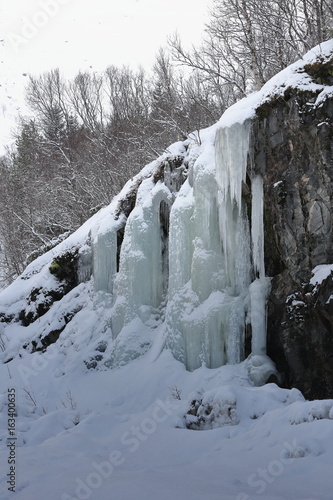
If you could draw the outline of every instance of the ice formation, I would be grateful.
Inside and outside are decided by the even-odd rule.
[[[164,246],[160,215],[162,201],[167,205],[172,195],[165,184],[159,181],[155,184],[152,179],[146,179],[141,184],[137,195],[136,206],[128,218],[120,255],[119,271],[115,279],[114,290],[115,301],[112,318],[112,326],[113,336],[117,337],[124,326],[138,316],[143,322],[147,322],[153,312],[158,311],[162,302],[166,287],[166,278],[164,270]]]
[[[170,226],[170,265],[169,298],[166,315],[167,345],[178,359],[184,362],[188,370],[194,370],[203,363],[212,368],[228,363],[237,363],[244,359],[246,331],[252,334],[252,354],[265,354],[265,339],[266,335],[265,312],[267,294],[269,289],[269,280],[265,277],[263,243],[263,182],[259,174],[247,179],[249,140],[251,121],[217,129],[215,144],[215,160],[207,164],[197,161],[193,170],[193,186],[185,184],[172,208]],[[251,202],[246,202],[243,192],[245,186]]]
[[[75,283],[86,283],[92,310],[98,319],[95,342],[107,343],[106,351],[95,356],[108,366],[123,364],[149,351],[149,359],[155,360],[166,346],[191,371],[203,364],[210,368],[237,363],[248,357],[247,365],[250,376],[255,383],[266,380],[262,373],[268,363],[266,355],[266,302],[271,281],[264,274],[263,181],[253,158],[251,128],[259,106],[285,93],[287,87],[309,86],[324,93],[324,86],[315,83],[302,69],[305,65],[330,59],[332,43],[310,52],[304,59],[277,75],[258,92],[238,102],[226,111],[217,124],[184,141],[171,145],[166,152],[130,180],[112,203],[85,223],[79,230],[28,267],[20,279],[2,295],[0,309],[7,319],[16,318],[31,307],[31,290],[42,300],[45,289],[43,282],[45,275],[53,286],[49,270],[56,255],[72,255],[75,266]],[[70,332],[73,322],[68,322],[59,340]],[[42,320],[46,323],[56,309],[52,307]],[[80,331],[93,335],[85,324],[80,324]]]
[[[168,151],[129,182],[111,204],[58,247],[59,255],[73,255],[76,268],[76,284],[87,284],[85,290],[90,290],[91,307],[98,318],[96,328],[101,342],[108,345],[106,353],[95,355],[107,366],[117,366],[125,364],[150,350],[150,359],[156,359],[164,348],[170,349],[176,359],[184,363],[187,369],[192,371],[204,364],[209,368],[216,368],[226,364],[236,364],[253,354],[249,372],[260,371],[260,360],[266,350],[266,300],[269,289],[269,279],[265,277],[264,263],[263,208],[263,181],[251,164],[249,151],[251,119],[225,126],[218,125],[202,131],[202,144],[190,140],[172,145]],[[20,301],[34,288],[41,302],[46,288],[41,288],[38,276],[49,276],[49,287],[55,287],[54,278],[50,273],[50,264],[57,253],[53,250],[27,268],[23,281],[13,284],[12,291],[17,297],[5,314],[19,314],[23,310],[30,311],[30,301],[25,307]],[[57,321],[53,329],[69,331],[74,322],[65,325]],[[42,323],[51,325],[55,307],[44,316]],[[92,364],[88,360],[88,366],[96,366],[96,358]],[[67,302],[63,296],[61,308]],[[79,327],[85,332],[86,324]]]
[[[92,234],[94,287],[99,297],[108,296],[108,307],[111,307],[110,326],[114,343],[111,364],[123,364],[155,345],[157,355],[165,345],[191,371],[204,364],[211,368],[241,362],[250,351],[245,352],[245,342],[252,338],[252,355],[265,355],[265,306],[270,284],[264,272],[263,225],[263,182],[260,175],[252,173],[249,156],[251,120],[246,121],[210,130],[204,149],[189,141],[187,155],[189,170],[187,180],[175,188],[171,179],[170,169],[164,166],[164,180],[149,175],[143,179],[138,188],[134,207],[128,215],[106,222]]]

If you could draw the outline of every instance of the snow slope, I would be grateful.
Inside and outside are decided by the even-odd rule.
[[[280,389],[274,383],[257,388],[249,384],[246,363],[210,370],[203,367],[190,373],[166,351],[153,363],[147,355],[113,371],[97,371],[87,374],[77,360],[64,376],[61,372],[61,357],[51,351],[45,362],[37,361],[38,353],[12,363],[10,380],[5,365],[1,366],[2,395],[1,400],[1,499],[101,499],[112,498],[128,500],[141,499],[221,499],[322,500],[331,498],[332,478],[333,401],[306,402],[299,391]],[[16,492],[7,491],[6,482],[8,449],[5,444],[8,437],[6,399],[8,389],[16,389],[17,416],[16,421]],[[184,417],[199,390],[204,394],[203,405],[210,405],[220,420],[200,431],[186,429]],[[176,387],[180,392],[181,400],[172,398]],[[28,395],[36,398],[35,406]],[[230,407],[234,415],[230,419]]]
[[[269,359],[255,354],[241,363],[209,369],[204,365],[190,372],[163,347],[163,323],[151,318],[147,325],[137,314],[128,325],[122,347],[139,355],[128,364],[114,363],[112,368],[98,363],[100,354],[112,358],[114,345],[111,341],[109,295],[101,290],[97,292],[93,278],[85,279],[60,300],[55,302],[47,313],[28,326],[15,322],[0,325],[0,499],[49,500],[115,499],[120,500],[185,500],[232,500],[328,500],[332,498],[333,428],[333,400],[306,401],[297,389],[282,389],[273,383],[258,387],[254,382],[261,379],[261,370],[273,369]],[[55,256],[78,248],[82,254],[89,250],[89,241],[106,233],[120,200],[124,199],[140,178],[148,179],[162,158],[146,167],[137,177],[129,181],[117,198],[66,240],[32,263],[18,280],[0,294],[0,313],[15,317],[24,309],[36,307],[26,299],[32,289],[42,287],[44,294],[58,286],[48,269]],[[278,75],[260,91],[230,108],[217,124],[201,133],[202,145],[192,143],[186,160],[208,165],[212,158],[215,133],[218,128],[243,122],[254,115],[256,108],[271,96],[284,91],[287,86],[317,86],[319,103],[332,89],[313,83],[303,68],[318,59],[325,61],[333,54],[333,44],[331,40],[307,54],[304,59]],[[22,346],[40,338],[45,331],[63,329],[59,339],[44,352],[31,353]],[[330,263],[313,271],[312,285],[316,286],[332,269]],[[191,201],[190,187],[185,185],[180,202],[186,208]],[[165,156],[183,154],[183,145],[177,142]],[[66,325],[67,314],[73,315],[71,321]],[[94,361],[98,369],[88,369]]]

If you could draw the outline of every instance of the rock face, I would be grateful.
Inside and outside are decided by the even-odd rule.
[[[333,168],[333,97],[327,98],[320,106],[313,107],[318,93],[297,89],[257,110],[258,119],[253,123],[252,142],[254,164],[264,178],[265,256],[266,274],[272,278],[270,296],[268,302],[268,323],[267,328],[268,354],[275,362],[286,386],[296,386],[309,398],[333,397],[333,282],[331,274],[319,285],[310,284],[311,272],[316,266],[333,263],[333,238],[332,217],[333,209],[332,190]],[[333,63],[321,67],[309,67],[308,72],[320,83],[333,84]]]

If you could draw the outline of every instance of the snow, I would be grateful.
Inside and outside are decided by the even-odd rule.
[[[310,280],[310,284],[314,286],[319,285],[325,280],[326,280],[333,270],[333,264],[323,264],[315,267],[312,271],[313,276]]]
[[[126,185],[112,203],[89,220],[75,233],[28,266],[22,276],[0,294],[0,315],[14,316],[12,322],[0,324],[0,499],[71,500],[114,498],[128,500],[185,500],[249,500],[263,498],[270,500],[330,500],[332,495],[333,429],[333,400],[306,401],[297,389],[283,389],[272,383],[261,385],[271,375],[277,376],[274,364],[265,354],[265,303],[270,284],[263,267],[262,179],[256,176],[248,180],[253,199],[251,229],[245,216],[246,209],[240,195],[247,157],[248,123],[258,105],[273,95],[282,94],[287,86],[305,86],[316,90],[321,99],[331,94],[323,86],[313,83],[302,68],[320,57],[324,62],[333,52],[332,40],[309,52],[302,60],[278,75],[260,91],[232,107],[217,124],[200,132],[201,144],[194,141],[173,144],[162,157],[148,165]],[[58,285],[49,269],[54,257],[78,250],[80,283],[26,328],[16,321],[22,310],[33,312],[36,305],[28,296],[34,288],[38,290],[41,298]],[[188,177],[176,197],[162,182],[152,183],[151,175],[171,155],[183,155],[189,166]],[[169,295],[166,306],[165,287],[158,215],[162,201],[171,204],[169,252]],[[128,217],[117,217],[118,206],[139,186],[135,208]],[[316,286],[329,276],[333,268],[332,264],[315,267],[311,285]],[[244,360],[244,322],[253,326],[252,354]],[[220,141],[236,149],[236,130],[241,146],[234,157],[229,150],[215,152],[215,138],[218,130],[217,149]],[[117,233],[126,223],[118,270],[115,254]],[[43,352],[42,340],[49,332],[61,330],[60,337]],[[14,478],[15,492],[9,491],[10,472]],[[15,469],[10,469],[9,457],[15,460]],[[40,350],[32,353],[32,341]]]
[[[188,373],[182,364],[175,360],[167,350],[156,361],[150,363],[146,355],[122,367],[109,371],[86,371],[79,367],[78,359],[72,359],[71,368],[60,362],[61,354],[37,355],[45,360],[45,366],[38,372],[20,381],[21,366],[35,370],[27,356],[10,364],[12,379],[8,379],[6,365],[1,365],[1,432],[0,453],[3,465],[1,469],[1,499],[99,499],[112,497],[125,500],[162,498],[179,500],[187,498],[219,500],[262,498],[284,500],[298,499],[329,500],[331,493],[331,467],[333,452],[330,443],[333,437],[333,400],[306,402],[298,390],[280,389],[274,383],[256,388],[248,381],[246,363],[212,370],[203,367]],[[17,399],[16,436],[17,479],[15,494],[6,488],[7,459],[7,389],[15,386]],[[195,396],[202,402],[198,415],[204,415],[207,408],[211,410],[200,431],[186,429],[187,413]],[[36,398],[36,406],[30,406],[22,387],[27,388]],[[179,388],[181,399],[172,399],[172,387]],[[67,373],[60,375],[58,369],[65,365]]]

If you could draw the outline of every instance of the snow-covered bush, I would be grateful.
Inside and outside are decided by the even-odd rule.
[[[199,392],[192,396],[189,409],[185,416],[185,424],[188,429],[197,430],[206,430],[224,426],[225,425],[237,425],[239,422],[239,418],[236,411],[236,401],[235,397],[232,393],[225,390],[216,392],[214,389],[214,391],[210,391],[204,395]]]

